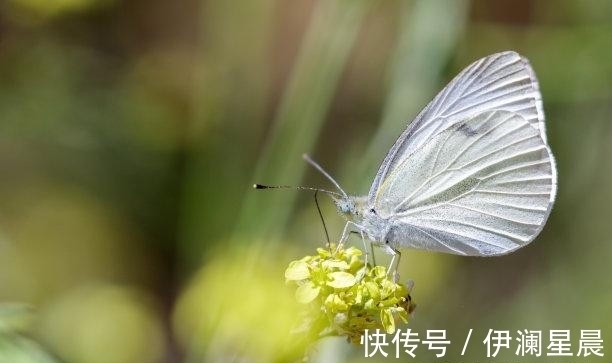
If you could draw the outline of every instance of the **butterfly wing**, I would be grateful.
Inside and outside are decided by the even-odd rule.
[[[543,141],[547,143],[541,97],[536,77],[528,61],[515,52],[508,51],[491,55],[474,62],[459,74],[428,104],[401,135],[389,151],[379,169],[368,195],[369,200],[373,200],[382,182],[390,171],[394,170],[400,162],[435,135],[460,121],[487,111],[498,110],[507,110],[518,114],[538,131]]]
[[[431,137],[407,157],[399,160],[381,182],[376,192],[373,206],[383,218],[390,218],[391,226],[387,240],[396,247],[412,247],[458,254],[487,256],[508,253],[531,242],[544,226],[555,198],[557,181],[555,164],[550,149],[533,124],[519,113],[499,110],[484,112],[459,122]]]

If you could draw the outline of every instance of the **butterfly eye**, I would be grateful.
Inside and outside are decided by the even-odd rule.
[[[376,214],[376,212],[374,208],[372,208],[368,211],[371,212],[369,213]]]

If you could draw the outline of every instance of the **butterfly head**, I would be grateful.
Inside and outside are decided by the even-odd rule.
[[[338,212],[346,219],[352,221],[357,221],[363,218],[363,212],[365,208],[366,202],[366,197],[346,196],[339,196],[341,197],[332,196],[333,199],[338,209]]]

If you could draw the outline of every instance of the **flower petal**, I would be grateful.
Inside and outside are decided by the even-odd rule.
[[[289,265],[285,272],[285,276],[286,280],[297,281],[306,279],[310,277],[310,271],[306,262],[302,261],[292,261]]]
[[[296,300],[300,303],[307,304],[313,301],[319,294],[321,289],[319,286],[315,286],[312,282],[308,282],[298,287],[295,293]]]
[[[381,311],[380,318],[383,326],[385,330],[388,334],[391,334],[395,332],[395,323],[393,315],[390,309],[386,308],[388,309],[382,309]]]
[[[350,267],[346,261],[338,260],[327,260],[323,262],[323,267],[331,269],[342,270],[346,270]]]
[[[329,273],[328,277],[331,277],[331,281],[328,281],[327,284],[328,286],[339,289],[346,288],[353,286],[357,281],[355,276],[349,273],[341,271],[337,271],[335,272]]]

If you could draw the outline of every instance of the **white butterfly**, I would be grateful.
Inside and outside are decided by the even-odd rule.
[[[367,196],[349,196],[314,162],[307,159],[333,181],[343,194],[332,193],[332,197],[347,222],[341,241],[345,240],[351,230],[359,233],[394,255],[401,248],[415,248],[470,256],[492,256],[510,253],[530,243],[539,234],[546,222],[555,199],[557,184],[555,162],[546,138],[543,108],[536,76],[528,61],[515,52],[508,51],[487,56],[473,63],[452,80],[425,108],[398,138],[381,164]]]

